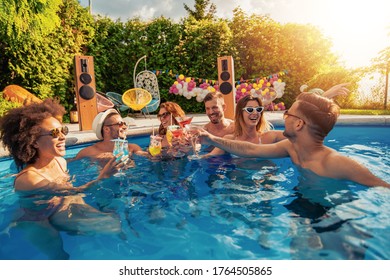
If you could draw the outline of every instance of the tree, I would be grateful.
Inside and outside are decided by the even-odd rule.
[[[189,8],[187,4],[184,4],[184,9],[188,12],[189,16],[195,18],[196,20],[209,19],[214,19],[216,12],[216,6],[214,3],[210,3],[210,0],[195,0],[195,2],[194,9]]]
[[[260,78],[272,74],[277,73],[282,70],[287,70],[288,75],[283,78],[286,83],[285,95],[283,96],[283,100],[287,105],[291,105],[299,91],[300,86],[306,83],[323,71],[328,69],[331,65],[337,67],[337,58],[331,51],[331,42],[325,38],[318,28],[310,25],[290,24],[281,24],[264,15],[253,14],[248,16],[243,12],[241,8],[235,8],[234,15],[230,27],[233,34],[233,44],[237,48],[238,54],[236,66],[236,76],[246,79]]]
[[[379,56],[373,59],[373,64],[371,68],[371,71],[380,73],[381,74],[385,76],[384,97],[384,106],[383,106],[386,111],[387,107],[387,103],[389,86],[389,85],[390,65],[390,46],[388,47],[379,52]]]
[[[57,14],[60,9],[60,5],[62,4],[62,0],[20,0],[16,1],[12,0],[2,0],[0,4],[0,25],[1,27],[0,32],[1,36],[7,37],[10,47],[18,47],[18,42],[25,40],[38,39],[51,33],[54,29],[58,27],[60,23],[60,19]]]
[[[1,45],[4,51],[4,58],[2,66],[2,86],[9,84],[17,84],[24,87],[42,99],[57,96],[64,104],[73,99],[74,91],[73,83],[74,79],[73,68],[74,56],[83,52],[83,48],[94,34],[92,23],[93,19],[85,8],[81,7],[77,0],[7,1],[5,5],[6,9],[1,11],[1,27],[10,21],[4,19],[4,11],[12,13],[15,23],[12,28],[2,29],[1,42],[7,42]]]
[[[23,66],[16,62],[14,58],[26,49],[30,42],[39,41],[60,26],[60,19],[57,14],[60,8],[61,0],[22,0],[18,1],[10,0],[2,0],[0,3],[0,52],[2,53],[1,60],[1,72],[0,85],[5,85],[9,83],[11,79],[20,75]],[[21,75],[23,77],[23,72]]]

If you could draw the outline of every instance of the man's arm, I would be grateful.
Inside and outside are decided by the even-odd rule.
[[[87,157],[96,157],[99,155],[104,153],[97,148],[96,144],[89,146],[85,148],[81,149],[75,157],[75,160]]]
[[[341,83],[343,84],[339,84],[332,87],[323,93],[322,96],[325,97],[329,99],[331,99],[339,95],[343,95],[345,96],[349,94],[349,90],[345,87],[349,85],[349,83]]]
[[[248,157],[271,158],[289,157],[288,148],[290,143],[287,139],[273,144],[264,144],[260,145],[251,143],[244,141],[232,140],[224,138],[217,137],[210,134],[206,132],[199,132],[203,143],[205,142],[209,144],[224,150],[229,153],[234,154],[241,157]]]

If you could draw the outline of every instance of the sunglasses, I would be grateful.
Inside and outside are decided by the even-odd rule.
[[[247,113],[251,114],[256,110],[257,113],[262,113],[264,109],[264,107],[260,106],[256,107],[245,107],[241,110],[245,110]]]
[[[59,128],[55,128],[49,131],[48,133],[39,135],[40,136],[47,136],[49,135],[53,137],[54,138],[58,138],[60,135],[61,132],[63,135],[67,135],[69,132],[69,128],[67,126],[63,126]]]
[[[107,124],[104,126],[111,126],[118,125],[119,127],[126,126],[127,126],[127,123],[124,121],[119,121],[119,122],[112,124]]]
[[[288,110],[286,110],[283,115],[283,118],[285,121],[288,116],[289,116],[297,118],[303,121],[304,125],[305,123],[305,121],[301,118],[293,114],[288,113]]]
[[[158,113],[157,118],[162,119],[160,118],[165,118],[172,113],[168,112],[165,112],[161,114],[159,114]]]

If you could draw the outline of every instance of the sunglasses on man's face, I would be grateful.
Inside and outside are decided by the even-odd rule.
[[[259,113],[263,112],[264,108],[265,107],[259,106],[255,107],[244,107],[242,110],[246,111],[247,113],[252,114],[255,110],[257,114],[258,113]]]
[[[104,126],[111,126],[118,125],[119,127],[126,126],[127,126],[127,123],[124,121],[119,121],[119,122],[112,124],[107,124]]]
[[[39,135],[40,136],[52,136],[52,138],[58,138],[60,135],[61,132],[63,135],[67,135],[69,132],[69,130],[67,126],[61,126],[63,127],[55,128],[51,130],[47,133]]]

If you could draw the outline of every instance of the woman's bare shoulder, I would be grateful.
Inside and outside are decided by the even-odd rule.
[[[283,131],[281,130],[270,130],[265,132],[264,131],[261,135],[263,145],[264,144],[269,144],[278,142],[287,138],[283,135]]]
[[[29,168],[29,169],[22,170],[17,176],[14,183],[14,188],[19,191],[24,191],[33,190],[47,184],[49,182],[44,176],[34,169],[33,168]]]

